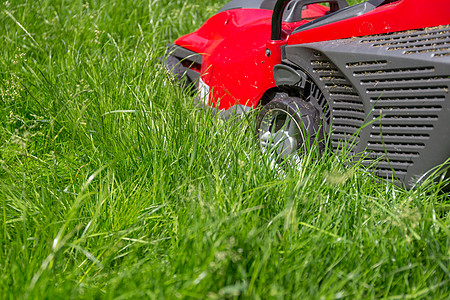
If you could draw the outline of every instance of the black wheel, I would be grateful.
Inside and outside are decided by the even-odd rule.
[[[270,150],[275,151],[279,160],[283,160],[292,155],[299,155],[309,150],[317,136],[320,142],[322,139],[322,131],[320,127],[320,113],[313,105],[299,98],[293,97],[283,97],[274,99],[262,108],[257,120],[257,137],[263,151]]]

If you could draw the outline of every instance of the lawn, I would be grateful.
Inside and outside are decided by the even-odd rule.
[[[409,191],[380,180],[358,164],[348,164],[346,153],[311,153],[304,158],[302,168],[274,168],[258,147],[254,138],[255,116],[251,115],[239,122],[222,122],[194,107],[193,98],[179,90],[159,62],[166,44],[198,27],[228,1],[182,0],[43,0],[39,1],[9,0],[0,4],[0,272],[0,299],[105,298],[216,298],[239,297],[258,299],[276,298],[307,299],[365,298],[408,299],[448,299],[450,295],[450,199],[430,180]]]

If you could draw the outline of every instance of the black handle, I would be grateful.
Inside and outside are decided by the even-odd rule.
[[[282,19],[283,13],[287,5],[291,0],[278,0],[275,5],[273,11],[272,19],[271,36],[271,40],[281,40]]]
[[[286,7],[292,0],[278,0],[275,5],[273,11],[272,19],[271,36],[271,40],[278,41],[276,40],[281,40],[282,20],[284,11]],[[324,2],[330,3],[330,12],[333,12],[348,6],[346,0],[305,0],[300,0],[301,5],[302,7],[309,4],[323,3]]]

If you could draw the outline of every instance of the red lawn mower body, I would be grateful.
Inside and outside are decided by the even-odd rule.
[[[242,111],[269,103],[279,92],[296,93],[314,105],[321,113],[326,129],[332,136],[333,147],[337,148],[349,135],[356,139],[355,152],[379,161],[377,168],[378,175],[394,179],[409,187],[430,169],[446,161],[450,155],[450,125],[448,114],[450,107],[450,2],[446,0],[373,0],[350,7],[343,0],[329,0],[329,7],[319,4],[327,1],[298,0],[294,1],[272,0],[234,0],[205,22],[197,31],[179,38],[169,48],[170,54],[180,65],[189,81],[200,89],[201,100],[220,111]],[[168,67],[173,72],[173,63]],[[366,122],[374,123],[365,127]]]

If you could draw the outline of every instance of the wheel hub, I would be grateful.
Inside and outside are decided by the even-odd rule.
[[[303,140],[301,131],[299,125],[290,113],[281,109],[273,109],[265,115],[261,125],[259,136],[260,143],[263,150],[271,150],[275,152],[280,159],[285,159],[298,151],[299,139]]]

